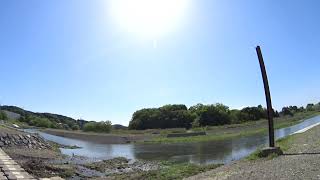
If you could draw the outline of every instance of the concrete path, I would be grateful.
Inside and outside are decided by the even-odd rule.
[[[27,180],[36,179],[30,175],[25,171],[1,149],[0,150],[0,180],[22,180],[22,179]]]
[[[13,160],[0,148],[0,180],[35,180],[38,178],[35,178],[29,174],[19,165]],[[40,180],[63,180],[62,178],[58,177],[54,177],[50,178],[40,178]]]

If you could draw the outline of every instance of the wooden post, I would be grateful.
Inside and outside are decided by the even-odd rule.
[[[267,111],[269,130],[269,146],[271,147],[275,147],[274,136],[273,116],[273,111],[269,86],[267,75],[263,58],[260,46],[257,46],[256,49],[260,65],[263,81],[264,85],[266,101],[267,105]]]

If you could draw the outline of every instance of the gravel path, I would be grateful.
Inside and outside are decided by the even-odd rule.
[[[303,133],[293,135],[293,138],[290,139],[290,148],[284,152],[286,154],[279,157],[272,159],[261,159],[253,161],[245,160],[238,161],[228,165],[222,166],[216,169],[188,178],[188,180],[199,180],[208,179],[213,180],[228,179],[232,180],[251,179],[255,179],[259,180],[264,179],[284,179],[282,180],[290,179],[294,180],[315,179],[319,180],[320,178],[320,126],[317,126]]]

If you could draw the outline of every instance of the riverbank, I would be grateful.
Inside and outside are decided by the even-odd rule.
[[[260,120],[239,124],[235,124],[220,126],[211,126],[203,128],[198,128],[192,129],[188,131],[184,129],[164,129],[162,130],[158,129],[137,131],[139,130],[127,130],[115,131],[110,134],[90,133],[78,131],[72,131],[52,129],[42,129],[43,132],[54,135],[70,138],[94,142],[104,144],[114,144],[137,143],[157,144],[160,143],[179,143],[198,142],[215,141],[228,139],[237,137],[248,136],[258,134],[267,134],[267,120]],[[304,112],[302,113],[296,113],[293,117],[287,116],[288,117],[275,118],[274,123],[275,129],[278,129],[291,126],[299,123],[304,120],[311,118],[320,114],[319,112]],[[168,138],[167,135],[177,133],[185,133],[190,132],[198,132],[205,131],[206,135],[202,136],[184,137],[180,137]]]
[[[214,170],[199,174],[195,176],[187,178],[187,180],[216,179],[230,179],[234,180],[251,179],[319,179],[320,175],[319,165],[320,167],[320,126],[317,126],[305,132],[292,135],[277,141],[277,145],[284,151],[284,155],[278,156],[271,156],[267,158],[247,158],[218,168]]]
[[[194,175],[217,167],[219,165],[198,165],[187,163],[178,164],[176,163],[165,161],[154,161],[132,160],[122,157],[106,160],[94,161],[85,157],[77,156],[68,156],[62,155],[58,149],[61,145],[40,139],[37,134],[31,134],[11,128],[0,126],[0,133],[5,134],[5,138],[10,137],[38,137],[32,140],[34,144],[43,143],[47,144],[47,147],[24,145],[22,141],[23,147],[18,143],[21,141],[10,142],[10,146],[2,146],[3,150],[24,169],[33,176],[37,178],[62,177],[66,179],[145,179],[150,179],[151,177],[159,179],[180,179]]]
[[[14,160],[24,169],[30,174],[37,178],[45,178],[58,176],[63,177],[69,176],[69,168],[62,166],[54,166],[56,165],[49,162],[52,160],[56,160],[65,158],[59,151],[56,145],[52,144],[41,137],[35,134],[31,134],[20,131],[0,125],[0,139],[2,143],[0,143],[1,148]]]
[[[249,122],[241,124],[236,124],[220,126],[213,126],[202,129],[198,128],[193,131],[205,131],[207,135],[203,136],[183,137],[169,138],[165,136],[158,136],[144,142],[144,143],[148,143],[152,144],[157,143],[176,143],[197,142],[216,141],[229,139],[231,138],[248,136],[258,134],[267,134],[268,130],[268,120],[260,120],[258,121]],[[291,117],[290,116],[286,117],[276,118],[274,120],[274,128],[279,129],[295,125],[307,119],[320,115],[320,112],[305,112],[303,113],[298,113]]]
[[[71,131],[56,129],[40,129],[40,131],[50,134],[58,136],[87,141],[103,144],[123,144],[140,141],[145,141],[151,138],[147,135],[123,134],[125,135],[110,134],[94,133],[90,133],[79,131]]]

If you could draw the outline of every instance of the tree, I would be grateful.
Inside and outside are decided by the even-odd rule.
[[[320,102],[315,105],[314,106],[314,110],[316,111],[320,111]]]
[[[53,123],[49,120],[47,118],[33,117],[28,117],[32,119],[29,121],[29,125],[38,127],[51,128],[56,128],[57,126],[57,125]]]
[[[311,103],[307,105],[306,108],[307,111],[314,111],[314,104]]]
[[[188,111],[187,107],[184,105],[177,104],[179,105],[166,105],[159,108],[155,108],[143,109],[136,111],[133,115],[131,120],[129,124],[129,129],[136,129],[140,130],[149,129],[154,129],[177,128],[190,128],[195,118],[195,115]]]
[[[266,109],[265,109],[260,105],[256,107],[248,107],[244,108],[241,110],[240,119],[242,119],[244,121],[256,121],[258,120],[267,118],[267,113]]]
[[[305,110],[305,109],[302,105],[298,110],[298,112],[304,112]]]
[[[281,113],[283,116],[288,116],[286,115],[293,116],[294,115],[293,112],[292,113],[289,107],[283,107]]]
[[[231,123],[231,119],[229,115],[229,107],[226,106],[222,104],[214,104],[216,105],[212,105],[204,106],[198,113],[200,126],[206,126],[208,125],[213,126],[220,125],[229,124]]]
[[[276,117],[280,117],[280,115],[278,111],[274,111],[273,109],[273,117],[278,118]]]

